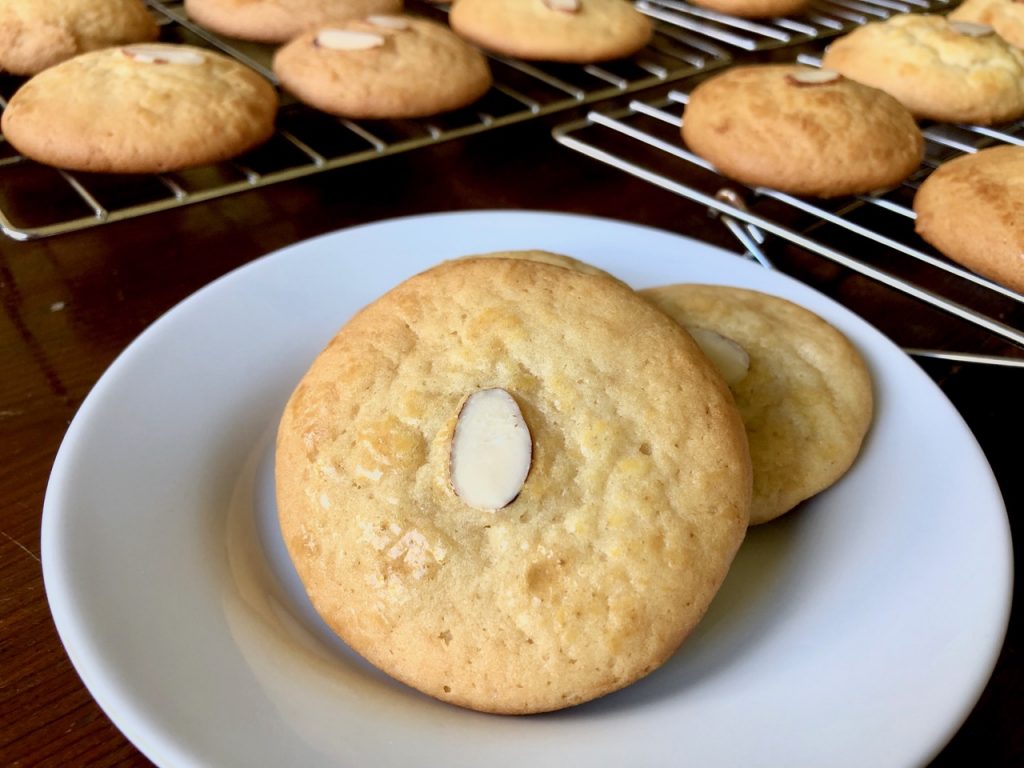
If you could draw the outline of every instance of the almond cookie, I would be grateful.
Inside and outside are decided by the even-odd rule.
[[[323,111],[346,117],[370,119],[422,117],[462,107],[480,98],[492,83],[488,62],[483,55],[444,26],[428,20],[402,15],[372,15],[366,18],[305,32],[277,51],[273,61],[273,68],[283,86],[300,100]]]
[[[854,462],[873,416],[872,380],[861,356],[845,336],[814,313],[787,300],[747,289],[710,285],[680,284],[642,290],[641,295],[689,330],[726,378],[746,426],[753,467],[753,496],[750,524],[769,522],[836,482]]]
[[[141,0],[0,0],[0,70],[19,75],[32,75],[81,53],[116,45],[156,40],[158,33],[157,24]]]
[[[1000,146],[959,157],[942,165],[927,178],[916,194],[913,206],[917,216],[915,226],[917,233],[949,258],[1020,293],[1024,293],[1024,147]]]
[[[661,666],[699,621],[725,575],[748,525],[750,466],[743,425],[724,383],[685,331],[632,291],[602,276],[521,259],[452,260],[410,279],[355,315],[321,353],[294,392],[279,425],[276,458],[277,497],[282,536],[315,609],[349,646],[395,678],[443,701],[488,712],[528,713],[569,707],[621,688]]]
[[[785,64],[737,66],[700,84],[689,97],[681,133],[688,147],[729,177],[753,186],[765,186],[796,194],[827,197],[868,192],[897,184],[917,168],[923,156],[923,138],[911,114],[894,99],[880,90],[857,83],[833,71]]]
[[[896,97],[918,118],[957,123],[991,124],[1011,120],[1024,115],[1024,52],[1009,44],[986,26],[949,20],[938,15],[897,15],[884,22],[869,23],[838,39],[827,48],[822,65],[837,70],[851,78],[886,91]]]
[[[239,154],[266,140],[273,132],[277,103],[276,91],[264,78],[232,59],[205,49],[182,45],[142,44],[94,51],[71,59],[32,77],[15,93],[3,113],[0,128],[9,142],[21,153],[39,162],[73,170],[128,173],[159,172],[218,161]]]
[[[452,28],[460,35],[489,51],[524,59],[584,63],[620,58],[633,54],[645,46],[652,34],[652,25],[649,19],[624,0],[456,0],[451,9],[449,19]]]
[[[385,14],[401,12],[404,0],[185,0],[185,10],[191,18],[203,26],[221,34],[242,39],[271,43],[284,43],[301,33],[318,26],[342,22],[378,13]]]
[[[734,16],[745,18],[772,18],[791,15],[801,12],[809,5],[810,0],[691,0],[692,4]]]
[[[972,22],[991,26],[995,32],[1008,42],[1019,48],[1024,48],[1024,4],[1019,0],[967,0],[947,17],[952,20]]]

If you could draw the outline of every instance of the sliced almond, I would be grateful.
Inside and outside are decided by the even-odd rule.
[[[727,384],[732,386],[740,382],[749,373],[750,357],[746,350],[736,341],[715,331],[701,327],[695,326],[686,328],[702,351],[720,373]]]
[[[399,31],[406,30],[410,26],[408,20],[399,16],[387,15],[370,15],[365,19],[372,25],[381,28]]]
[[[831,83],[839,81],[843,77],[842,74],[834,70],[825,68],[818,69],[810,68],[805,68],[789,74],[788,73],[787,78],[791,83],[802,86],[807,85],[818,85]]]
[[[475,391],[463,401],[452,436],[449,466],[450,482],[455,493],[469,506],[486,511],[494,511],[504,508],[518,496],[530,470],[532,459],[532,439],[520,409],[514,398],[503,388],[491,388]]]
[[[366,50],[384,45],[385,38],[375,33],[333,28],[327,28],[319,31],[313,41],[317,46],[333,50],[344,51],[353,51]]]
[[[167,46],[133,45],[122,48],[123,55],[131,59],[142,63],[199,65],[203,63],[205,58],[200,52],[186,48],[178,48]]]
[[[552,10],[567,13],[577,13],[580,9],[581,5],[580,0],[542,0],[545,6]]]
[[[984,24],[967,21],[957,20],[952,20],[949,25],[960,34],[971,37],[984,37],[994,34],[994,30],[991,26]]]

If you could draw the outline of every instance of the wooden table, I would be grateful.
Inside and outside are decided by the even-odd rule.
[[[647,224],[692,235],[737,251],[733,237],[702,208],[560,147],[551,140],[548,125],[537,121],[224,199],[31,243],[0,240],[0,457],[0,757],[3,766],[146,766],[147,761],[112,725],[85,690],[61,646],[46,603],[40,564],[40,517],[48,473],[65,430],[89,390],[112,360],[152,321],[194,291],[236,267],[292,242],[350,225],[420,212],[493,208],[523,208],[588,213]],[[1018,537],[1024,492],[1015,439],[1024,434],[1023,371],[925,361],[924,365],[973,428],[996,472]],[[1017,607],[997,670],[971,717],[933,765],[1024,766],[1024,734],[1020,611]],[[836,296],[905,346],[971,343],[981,351],[989,346],[934,312],[922,312],[859,278],[822,280],[807,260],[780,254],[784,268]]]

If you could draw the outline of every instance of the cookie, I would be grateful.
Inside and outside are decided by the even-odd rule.
[[[834,69],[851,78],[886,91],[896,97],[918,118],[957,123],[990,124],[1011,120],[1024,115],[1024,52],[1009,44],[987,27],[949,20],[940,15],[895,15],[885,22],[869,23],[838,39],[827,48],[823,58],[823,66]]]
[[[403,283],[352,317],[315,361],[288,402],[277,433],[276,494],[283,538],[315,609],[349,646],[392,676],[443,701],[487,712],[524,713],[562,709],[613,691],[651,672],[668,658],[700,619],[728,570],[748,523],[750,467],[742,423],[726,387],[684,330],[630,290],[601,276],[522,259],[487,258],[449,261]]]
[[[1019,48],[1024,48],[1024,5],[1018,0],[965,0],[965,2],[955,9],[948,17],[952,20],[972,22],[991,26],[998,35],[1011,44]]]
[[[211,30],[227,36],[267,43],[283,43],[306,31],[316,27],[365,17],[372,14],[388,14],[401,12],[404,0],[185,0],[185,10],[194,21]]]
[[[691,0],[692,4],[734,16],[745,18],[772,18],[786,16],[802,12],[809,4],[811,0]]]
[[[371,119],[423,117],[455,109],[476,101],[489,89],[492,81],[486,57],[443,25],[423,19],[398,15],[371,15],[365,19],[355,20],[303,33],[277,51],[273,60],[273,68],[282,85],[300,100],[320,110],[344,117]]]
[[[962,156],[943,164],[926,179],[915,196],[913,205],[916,216],[915,229],[920,236],[954,261],[1018,292],[1024,293],[1024,146],[999,146]]]
[[[540,262],[547,264],[577,271],[592,275],[599,275],[616,282],[625,287],[629,287],[626,283],[607,272],[590,264],[566,255],[540,250],[520,250],[516,251],[504,251],[479,254],[463,257],[467,259],[496,258],[509,258]]]
[[[154,41],[158,35],[157,24],[141,0],[0,0],[0,70],[19,75],[32,75],[81,53],[121,44]]]
[[[700,83],[690,96],[683,119],[682,135],[688,147],[725,175],[749,185],[770,187],[794,194],[828,197],[869,192],[898,184],[918,167],[923,157],[923,138],[911,114],[894,99],[880,90],[857,83],[833,71],[783,64],[738,66]]]
[[[0,123],[4,136],[18,151],[39,162],[73,170],[128,173],[159,172],[219,161],[243,152],[266,140],[273,132],[277,101],[276,91],[264,78],[232,59],[209,50],[183,45],[141,44],[86,53],[48,69],[28,80],[11,98]]]
[[[712,285],[680,284],[642,290],[640,294],[695,335],[711,338],[703,343],[713,357],[718,357],[746,427],[753,466],[753,495],[750,524],[764,523],[777,518],[801,502],[835,483],[853,464],[872,420],[873,400],[871,376],[860,354],[843,334],[814,313],[787,300],[748,289]]]
[[[486,50],[523,59],[583,63],[607,60],[629,56],[644,47],[651,37],[653,29],[649,19],[624,0],[457,0],[450,9],[449,22],[457,33]]]

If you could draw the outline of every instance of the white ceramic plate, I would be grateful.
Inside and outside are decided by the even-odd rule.
[[[966,425],[932,382],[890,342],[848,311],[797,282],[697,242],[660,231],[593,218],[522,212],[485,212],[416,217],[359,227],[295,245],[231,273],[180,304],[140,336],[103,376],[73,421],[55,463],[45,501],[42,544],[45,585],[58,630],[83,681],[114,722],[147,756],[162,766],[502,766],[630,765],[759,766],[911,766],[938,752],[972,708],[992,670],[1008,621],[1012,563],[1007,517],[993,475]],[[538,247],[574,255],[613,272],[638,287],[682,280],[745,285],[792,298],[829,319],[856,342],[874,372],[878,414],[860,459],[844,480],[797,513],[752,531],[705,621],[666,666],[626,690],[569,711],[525,718],[487,716],[443,705],[393,682],[350,653],[314,616],[283,550],[274,519],[271,438],[284,401],[316,353],[354,311],[406,277],[444,258],[491,250]]]

